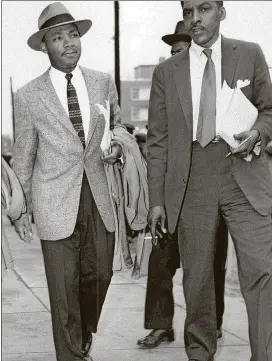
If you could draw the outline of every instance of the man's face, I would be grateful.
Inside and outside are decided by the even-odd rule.
[[[183,9],[183,16],[186,29],[196,44],[207,48],[211,46],[217,39],[219,35],[220,22],[225,19],[226,15],[225,8],[218,5],[217,1],[210,1],[192,0],[190,1],[185,1]]]
[[[179,41],[177,42],[176,42],[172,45],[171,50],[171,54],[172,56],[180,52],[184,51],[187,47],[189,43],[184,41]]]
[[[61,71],[65,72],[69,72],[73,70],[76,66],[79,59],[81,55],[81,43],[79,33],[76,26],[73,24],[67,24],[51,29],[46,33],[44,37],[44,41],[42,44],[42,51],[48,54],[51,64],[55,68]]]

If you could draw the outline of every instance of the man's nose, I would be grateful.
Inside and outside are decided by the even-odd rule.
[[[65,46],[69,46],[71,43],[71,37],[67,35],[65,35],[64,38],[63,45]]]
[[[200,14],[198,10],[196,9],[194,9],[192,19],[192,23],[196,24],[200,22],[201,20]]]

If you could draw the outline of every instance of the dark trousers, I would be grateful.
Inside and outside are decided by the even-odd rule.
[[[271,215],[265,216],[260,215],[252,206],[241,190],[232,173],[231,158],[224,158],[228,151],[227,143],[219,142],[203,148],[197,143],[193,143],[192,160],[189,181],[178,226],[180,254],[184,273],[183,282],[187,313],[186,317],[184,334],[186,351],[189,358],[205,361],[212,361],[215,353],[217,344],[216,331],[215,284],[214,279],[214,263],[216,231],[218,225],[220,214],[222,214],[232,237],[237,254],[239,279],[242,293],[246,303],[249,322],[249,332],[252,355],[251,361],[272,361],[272,355],[272,224]]]
[[[180,259],[177,235],[176,233],[172,238],[153,247],[149,258],[148,273],[145,308],[145,329],[164,329],[173,327],[174,306],[173,289],[173,278],[176,272],[176,269],[180,267]],[[214,273],[215,281],[216,303],[217,329],[221,328],[223,320],[224,308],[225,275],[225,271],[228,243],[228,233],[226,225],[223,218],[221,217],[217,232],[216,247],[216,253],[214,263]]]
[[[83,178],[79,209],[75,228],[73,234],[68,238],[56,241],[41,240],[41,242],[48,285],[51,309],[53,332],[57,358],[58,361],[66,361],[85,360],[81,353],[82,344],[90,334],[96,332],[101,311],[112,275],[112,268],[114,249],[114,233],[109,233],[106,229],[95,204],[85,173]]]

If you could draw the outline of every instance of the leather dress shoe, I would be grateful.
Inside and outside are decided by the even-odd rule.
[[[92,335],[91,333],[85,342],[83,342],[82,351],[82,353],[84,357],[88,356],[88,354],[90,350],[92,343]]]
[[[152,348],[156,347],[160,344],[165,341],[168,342],[172,342],[175,340],[174,331],[171,327],[170,329],[155,329],[151,331],[148,335],[143,338],[142,338],[137,341],[137,345],[142,347],[143,348]]]
[[[88,356],[85,356],[85,361],[93,361],[93,359],[90,355],[86,355]]]

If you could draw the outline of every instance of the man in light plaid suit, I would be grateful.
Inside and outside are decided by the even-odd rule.
[[[112,275],[115,224],[103,162],[115,163],[122,153],[120,144],[112,143],[110,155],[104,156],[100,147],[106,121],[96,105],[106,106],[109,99],[111,129],[120,126],[120,112],[115,84],[109,75],[77,66],[81,53],[81,37],[88,31],[92,24],[90,20],[76,21],[61,3],[54,3],[47,6],[40,15],[38,23],[40,30],[29,38],[28,45],[33,49],[47,54],[52,66],[42,75],[18,90],[15,101],[16,136],[14,164],[14,169],[23,187],[27,202],[28,210],[33,209],[36,227],[41,241],[50,298],[55,346],[58,361],[90,360],[89,351],[92,341],[92,333],[96,332],[99,317]],[[29,240],[31,231],[27,222],[27,213],[14,224],[22,239]]]

